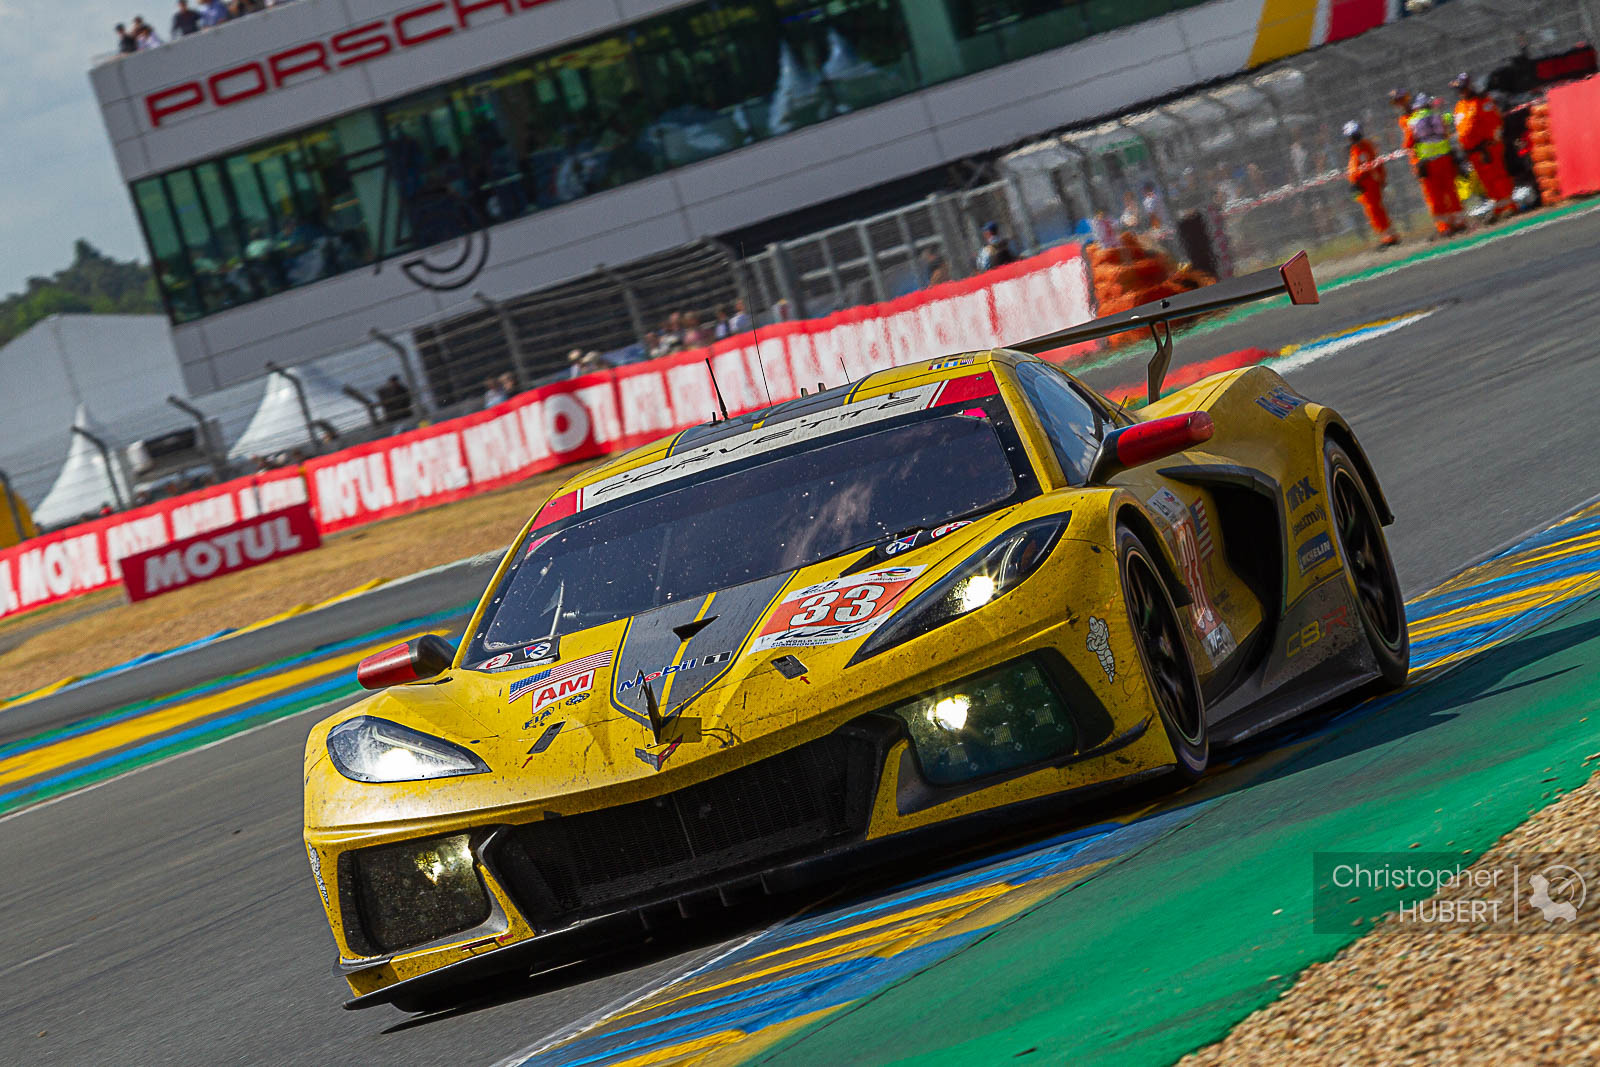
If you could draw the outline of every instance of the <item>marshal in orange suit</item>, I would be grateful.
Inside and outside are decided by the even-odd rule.
[[[1395,232],[1383,201],[1383,189],[1386,182],[1385,166],[1371,140],[1366,138],[1359,122],[1349,121],[1343,128],[1344,135],[1350,140],[1347,174],[1353,194],[1362,207],[1370,224],[1384,246],[1398,245],[1400,239]]]
[[[1494,102],[1487,94],[1478,90],[1469,74],[1463,71],[1450,83],[1459,96],[1454,112],[1456,136],[1460,147],[1475,171],[1487,196],[1494,204],[1494,216],[1498,217],[1514,213],[1513,184],[1505,165],[1505,153],[1502,138],[1503,119]]]

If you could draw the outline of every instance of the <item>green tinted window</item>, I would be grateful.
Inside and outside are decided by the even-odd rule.
[[[598,193],[887,101],[924,87],[980,71],[1199,2],[1192,0],[709,0],[636,22],[624,29],[527,58],[215,160],[134,185],[134,194],[172,318],[182,322],[455,238],[466,232]]]

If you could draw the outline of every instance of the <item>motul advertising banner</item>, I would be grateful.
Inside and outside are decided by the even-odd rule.
[[[264,514],[155,549],[130,555],[121,560],[122,578],[130,600],[138,601],[319,547],[322,541],[310,505],[301,504],[282,510]]]
[[[322,533],[326,534],[512,484],[540,472],[636,446],[710,419],[717,412],[717,389],[732,415],[798,397],[800,389],[839,385],[887,367],[1029,339],[1092,317],[1091,290],[1081,247],[1069,245],[979,276],[911,294],[889,303],[850,309],[822,319],[782,324],[722,341],[713,346],[537,388],[487,410],[311,460],[305,466]]]
[[[329,533],[509,485],[533,474],[610,452],[618,435],[614,384],[608,371],[526,392],[487,410],[311,460],[304,465],[322,532]]]
[[[122,580],[121,560],[134,554],[167,546],[173,542],[237,523],[241,519],[309,500],[300,470],[292,468],[240,479],[146,505],[29,540],[0,552],[0,618],[116,585]]]
[[[309,501],[319,536],[518,483],[531,475],[629,448],[711,419],[719,390],[731,415],[799,397],[800,390],[836,386],[888,367],[1019,342],[1092,318],[1092,289],[1081,247],[1069,244],[964,281],[947,283],[882,304],[851,309],[820,319],[786,323],[718,342],[714,346],[539,387],[486,410],[312,459],[302,466],[242,479],[84,524],[0,552],[0,617],[110,586],[124,578],[118,560],[151,552]],[[1051,354],[1068,361],[1094,348],[1091,344]]]

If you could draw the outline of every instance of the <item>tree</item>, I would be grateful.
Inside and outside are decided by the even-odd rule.
[[[118,261],[102,253],[85,239],[74,241],[72,264],[50,277],[29,277],[24,292],[11,294],[0,301],[0,346],[6,343],[49,315],[66,313],[129,314],[161,313],[162,309],[151,273],[146,266],[136,261]]]

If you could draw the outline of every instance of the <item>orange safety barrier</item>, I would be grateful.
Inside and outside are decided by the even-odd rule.
[[[1166,298],[1213,283],[1216,279],[1187,265],[1179,265],[1164,251],[1148,247],[1134,232],[1124,232],[1114,247],[1094,246],[1088,252],[1095,297],[1100,315],[1119,314],[1145,303]],[[1138,341],[1142,336],[1136,332],[1116,335],[1106,341],[1113,346]]]

